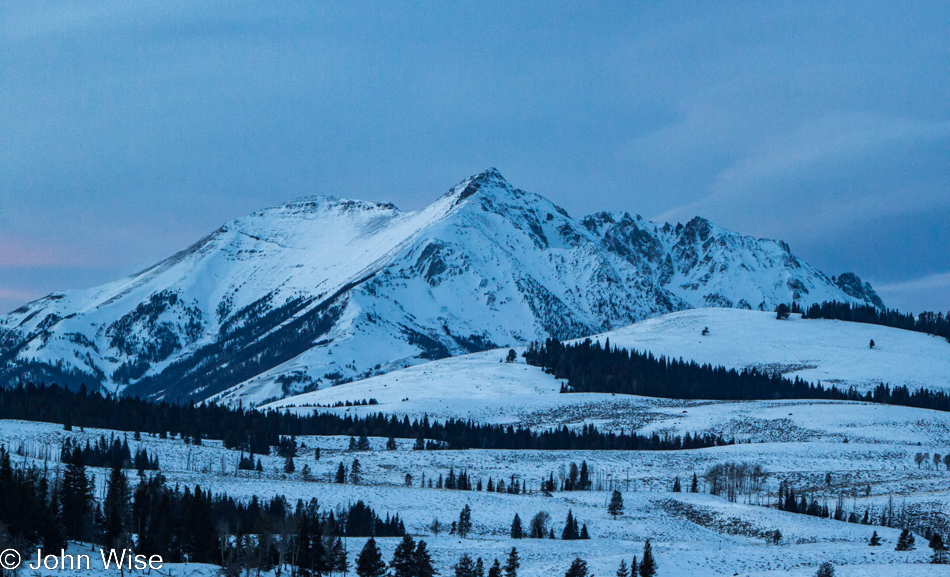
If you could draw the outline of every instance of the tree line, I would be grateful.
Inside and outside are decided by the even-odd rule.
[[[281,495],[264,501],[255,496],[247,502],[238,501],[224,493],[214,494],[199,487],[169,487],[160,472],[142,477],[133,485],[117,462],[110,471],[103,499],[94,496],[94,480],[86,471],[81,459],[68,460],[61,474],[33,466],[14,466],[7,448],[0,446],[0,545],[25,552],[36,547],[54,551],[65,547],[67,540],[99,543],[109,548],[132,548],[144,555],[160,555],[165,563],[200,562],[228,567],[241,559],[265,570],[287,563],[312,575],[345,570],[346,559],[341,537],[400,537],[407,533],[399,514],[382,517],[361,500],[340,510],[322,511],[315,500],[291,504]]]
[[[123,468],[133,468],[141,472],[148,470],[159,470],[159,460],[157,455],[149,456],[146,448],[138,448],[133,456],[130,448],[127,439],[120,440],[113,436],[111,440],[107,440],[105,435],[101,435],[93,445],[87,438],[86,444],[82,445],[68,436],[64,441],[60,451],[60,459],[61,463],[80,462],[85,466],[100,467],[110,467],[116,462]]]
[[[714,447],[732,443],[717,435],[687,434],[683,436],[600,431],[592,424],[579,429],[557,428],[539,431],[520,426],[479,424],[470,420],[450,419],[443,422],[430,422],[427,416],[413,420],[380,414],[359,416],[318,413],[299,415],[274,411],[259,411],[210,405],[151,403],[137,398],[108,396],[82,389],[74,391],[50,385],[21,384],[12,388],[0,389],[0,419],[15,419],[63,424],[66,429],[77,426],[149,433],[162,438],[178,435],[191,443],[200,444],[202,438],[223,439],[225,447],[262,455],[270,454],[272,447],[280,446],[281,438],[306,435],[325,436],[344,435],[356,437],[415,438],[417,447],[459,449],[546,450],[672,450]]]
[[[834,386],[826,388],[819,384],[811,384],[797,377],[790,379],[778,374],[768,374],[752,368],[739,371],[725,367],[655,356],[651,353],[611,347],[608,338],[604,345],[590,339],[574,344],[564,344],[554,339],[547,339],[544,344],[532,343],[524,355],[528,364],[540,367],[557,378],[567,380],[561,392],[592,392],[627,394],[677,399],[739,400],[804,399],[821,399],[871,402],[945,411],[950,411],[950,394],[921,388],[912,392],[905,386],[892,387],[882,384],[863,394],[853,388],[843,391]]]
[[[950,312],[944,313],[925,312],[915,315],[908,313],[901,313],[896,310],[881,309],[868,305],[856,305],[832,301],[819,304],[815,303],[802,312],[802,319],[832,319],[845,321],[880,325],[930,334],[942,337],[950,341]]]

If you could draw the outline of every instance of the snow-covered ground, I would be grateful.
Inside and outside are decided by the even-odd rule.
[[[657,356],[680,358],[738,369],[749,368],[779,372],[789,377],[797,376],[808,381],[865,391],[881,383],[937,390],[950,390],[950,344],[944,339],[930,335],[883,326],[822,319],[803,320],[797,313],[784,321],[777,320],[775,314],[766,312],[707,308],[672,313],[649,319],[593,337],[603,343],[608,337],[612,346],[651,352]],[[704,328],[709,328],[709,334],[701,335]],[[873,339],[875,347],[868,346]]]
[[[880,512],[892,498],[896,506],[914,505],[945,518],[950,514],[950,473],[927,466],[918,468],[913,457],[917,452],[950,453],[950,432],[943,414],[920,410],[845,403],[797,403],[791,410],[777,402],[703,404],[685,409],[683,427],[714,430],[723,423],[743,423],[757,416],[768,420],[770,411],[799,413],[809,432],[807,437],[689,451],[663,452],[601,451],[412,451],[412,440],[400,440],[397,451],[384,450],[385,439],[371,438],[372,451],[347,452],[348,437],[302,437],[295,476],[282,474],[282,458],[263,456],[264,475],[235,471],[239,453],[224,449],[218,440],[191,447],[179,439],[128,438],[133,451],[140,445],[160,456],[163,473],[171,484],[194,485],[244,498],[285,494],[292,500],[317,498],[323,507],[336,507],[362,499],[383,514],[399,512],[410,532],[427,540],[443,575],[463,552],[493,560],[515,545],[522,554],[524,576],[560,575],[576,555],[587,560],[596,575],[611,575],[620,561],[641,553],[644,539],[652,538],[663,575],[813,575],[818,563],[828,560],[837,565],[837,575],[940,575],[939,568],[923,565],[928,555],[921,540],[918,552],[893,552],[897,531],[790,514],[755,505],[772,500],[782,479],[831,503],[842,493],[848,510]],[[760,464],[768,475],[761,491],[732,503],[710,495],[669,492],[675,476],[686,482],[695,472],[701,477],[714,464],[739,462]],[[66,432],[57,424],[0,421],[0,443],[39,462],[46,457],[54,469],[59,447],[66,436],[81,440],[112,432],[89,429]],[[541,510],[550,514],[558,533],[569,508],[589,529],[593,538],[586,542],[511,540],[506,534],[514,512],[526,520]],[[450,468],[467,471],[473,479],[520,479],[533,493],[514,495],[419,488],[420,481],[445,475]],[[590,465],[597,490],[589,492],[555,492],[551,498],[537,492],[541,478],[561,475],[571,462]],[[429,535],[426,527],[435,517],[449,523],[467,503],[472,507],[475,529],[471,539]],[[360,486],[327,483],[340,461],[347,465],[358,457],[364,474]],[[614,487],[623,491],[627,512],[617,521],[606,515],[607,490]],[[879,430],[850,435],[846,443],[839,418],[848,407],[856,411],[844,421],[855,424],[881,422]],[[784,536],[781,546],[766,545],[764,534],[778,528]],[[873,529],[885,540],[884,547],[870,548],[865,543]],[[106,470],[94,470],[101,495]],[[313,476],[308,482],[300,476],[303,464],[309,465]],[[382,548],[389,557],[396,541],[383,539]],[[665,401],[640,398],[639,403],[663,406]],[[363,540],[350,539],[349,551],[359,550]],[[413,475],[413,488],[403,487],[406,473]],[[871,485],[871,496],[864,497],[865,486]]]

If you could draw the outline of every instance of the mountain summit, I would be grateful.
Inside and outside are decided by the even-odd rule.
[[[552,337],[563,339],[598,333],[669,311],[708,306],[771,310],[777,303],[798,300],[802,305],[829,300],[882,305],[871,287],[850,273],[837,283],[791,254],[785,242],[741,236],[697,217],[685,224],[658,224],[627,213],[599,213],[577,220],[542,196],[513,188],[495,168],[463,180],[425,209],[404,214],[391,204],[323,197],[303,198],[232,221],[185,250],[135,275],[92,289],[51,294],[0,318],[0,385],[18,380],[88,386],[156,399],[244,401],[251,404],[447,356]]]

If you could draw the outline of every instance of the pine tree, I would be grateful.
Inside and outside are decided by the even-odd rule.
[[[564,540],[577,540],[579,537],[578,523],[574,517],[571,510],[569,510],[566,520],[564,529],[562,530],[561,539]]]
[[[616,573],[616,577],[630,577],[629,570],[625,560],[621,560],[620,565]]]
[[[370,450],[370,444],[367,436],[364,433],[359,439],[356,446],[357,450],[362,451],[366,451]]]
[[[374,538],[372,536],[366,543],[357,558],[356,563],[356,572],[359,577],[383,577],[386,572],[386,565],[382,558],[381,552]]]
[[[697,473],[694,473],[691,484],[690,488],[690,492],[693,493],[697,493],[698,491],[698,478],[696,474]]]
[[[642,561],[639,563],[639,577],[654,577],[657,572],[657,566],[652,553],[652,547],[649,538],[645,543]]]
[[[72,455],[67,462],[60,491],[60,501],[66,538],[70,539],[81,540],[91,536],[87,535],[87,528],[91,519],[93,496],[93,489],[86,474],[81,452],[77,450]]]
[[[293,458],[290,454],[285,458],[284,469],[284,473],[288,474],[292,474],[295,470],[295,466]]]
[[[638,561],[636,556],[634,556],[631,563],[630,570],[630,576],[633,577],[637,577],[638,573]]]
[[[476,559],[474,571],[475,577],[485,577],[484,564],[483,560],[480,557]]]
[[[816,573],[816,577],[834,577],[834,568],[832,564],[828,562],[823,562]]]
[[[879,546],[881,545],[881,541],[876,531],[873,531],[872,535],[869,541],[869,546]]]
[[[590,538],[586,523],[582,526],[579,536],[579,539],[584,540],[589,540]]]
[[[516,513],[512,522],[510,533],[512,539],[522,539],[524,536],[522,525],[519,515]]]
[[[588,490],[591,488],[590,473],[585,459],[582,463],[580,470],[580,475],[579,482],[581,490]]]
[[[907,551],[914,550],[915,546],[915,539],[912,533],[908,529],[903,529],[898,539],[895,549],[897,551]]]
[[[933,551],[931,562],[934,564],[948,564],[948,559],[947,548],[940,534],[934,532],[934,534],[929,541],[928,545]]]
[[[345,549],[341,538],[337,537],[329,548],[328,555],[328,567],[331,573],[344,573],[348,572],[349,566]]]
[[[565,577],[588,577],[589,574],[587,564],[585,561],[579,558],[575,558],[571,565],[565,574]]]
[[[457,534],[465,539],[472,528],[471,511],[470,507],[466,504],[460,514],[457,526]]]
[[[404,535],[401,542],[397,545],[390,563],[390,567],[393,571],[393,577],[416,577],[414,553],[416,545],[413,539],[408,535]]]
[[[467,554],[463,554],[457,563],[452,567],[455,577],[475,577],[475,564],[471,557]]]
[[[342,484],[346,483],[346,469],[342,461],[339,466],[335,475],[335,483]]]
[[[517,571],[520,567],[520,559],[516,548],[513,547],[508,553],[504,567],[504,577],[517,577]]]
[[[115,461],[111,471],[105,500],[103,504],[104,523],[104,541],[110,547],[119,549],[123,547],[128,528],[128,519],[129,491],[127,480],[118,461]]]
[[[673,488],[672,491],[677,493],[682,491],[680,480],[678,476],[675,477]]]
[[[499,560],[496,558],[493,563],[488,572],[487,577],[502,577],[502,571]]]
[[[611,497],[608,507],[608,513],[616,519],[620,515],[623,513],[624,507],[622,495],[618,490],[614,490]]]
[[[361,466],[358,459],[354,459],[350,469],[349,478],[349,482],[355,485],[360,483],[361,479]]]
[[[425,541],[420,540],[413,555],[413,563],[415,572],[414,577],[432,577],[438,574],[432,564],[431,557],[427,549]]]

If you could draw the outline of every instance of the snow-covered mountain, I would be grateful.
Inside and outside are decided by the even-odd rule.
[[[494,168],[462,181],[424,210],[405,213],[388,204],[324,197],[306,198],[258,212],[225,225],[187,249],[137,274],[96,288],[52,294],[0,318],[0,384],[18,379],[95,386],[153,398],[200,400],[254,389],[256,398],[278,397],[433,359],[555,336],[564,339],[602,332],[666,312],[696,307],[771,308],[779,302],[811,303],[829,300],[882,304],[871,288],[852,274],[837,283],[793,255],[784,242],[742,236],[697,217],[685,224],[656,224],[626,213],[600,213],[577,220],[543,197],[514,188]]]

